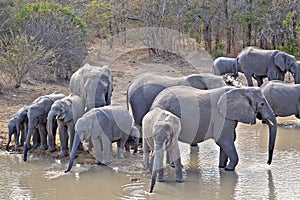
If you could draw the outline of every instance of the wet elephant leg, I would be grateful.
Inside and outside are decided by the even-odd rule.
[[[103,148],[103,159],[102,163],[104,164],[108,164],[110,161],[110,157],[112,153],[112,143],[110,139],[104,135],[101,137]]]
[[[181,161],[180,152],[178,144],[175,144],[171,150],[169,151],[167,152],[169,152],[171,161],[173,162],[175,166],[176,176],[176,182],[184,182],[184,180],[182,170],[183,167]]]
[[[228,157],[225,153],[221,147],[220,147],[219,162],[219,168],[225,168],[227,164],[228,160]]]

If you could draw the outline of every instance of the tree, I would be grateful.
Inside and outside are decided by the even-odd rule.
[[[37,69],[39,65],[40,66],[45,64],[48,65],[54,61],[54,53],[51,51],[47,51],[44,46],[42,46],[38,40],[22,31],[16,31],[10,30],[9,33],[1,35],[0,50],[0,68],[1,72],[13,79],[15,83],[15,88],[19,88],[22,82],[29,71],[33,69]]]

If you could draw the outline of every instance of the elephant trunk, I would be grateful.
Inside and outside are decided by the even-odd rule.
[[[154,152],[154,159],[150,159],[153,160],[154,160],[152,170],[152,175],[151,180],[150,191],[148,192],[152,193],[153,191],[154,186],[156,182],[157,177],[157,173],[159,173],[158,181],[162,182],[163,180],[163,159],[164,153],[162,145],[160,145],[156,144],[155,147],[156,150]]]
[[[72,149],[70,154],[70,158],[69,163],[67,170],[65,170],[65,173],[69,172],[71,169],[73,165],[75,157],[76,157],[76,153],[77,149],[81,142],[81,140],[78,134],[75,134],[74,143],[73,141]]]
[[[277,123],[276,118],[273,112],[269,106],[266,112],[262,112],[262,119],[267,122],[267,123],[269,127],[269,155],[268,162],[266,162],[270,165],[272,161],[273,154],[275,145],[277,130]]]
[[[51,110],[48,114],[47,121],[47,128],[48,136],[51,138],[53,138],[53,129],[52,131],[53,123],[53,118],[57,115],[52,111]]]
[[[153,191],[154,186],[156,182],[157,174],[157,170],[153,170],[151,180],[151,184],[149,193],[152,193]]]
[[[277,131],[277,129],[276,118],[274,117],[276,119],[271,120],[273,124],[273,125],[269,123],[268,126],[269,124],[269,156],[267,164],[268,163],[270,165],[272,161],[275,144]]]

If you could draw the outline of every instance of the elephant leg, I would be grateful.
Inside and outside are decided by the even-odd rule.
[[[180,183],[184,182],[184,180],[182,170],[183,167],[181,161],[180,152],[178,144],[175,144],[170,151],[167,152],[169,152],[171,161],[174,163],[176,172],[176,182],[180,182]]]
[[[149,169],[150,171],[149,162],[149,158],[150,150],[149,146],[144,140],[143,138],[143,157],[144,167],[147,171]]]
[[[247,75],[245,74],[248,84],[248,86],[252,86],[251,87],[253,86],[252,76],[251,75]]]
[[[239,159],[238,160],[238,155],[236,150],[235,145],[233,140],[229,141],[222,141],[222,140],[218,142],[218,144],[223,151],[228,157],[229,158],[229,162],[227,166],[226,165],[225,170],[230,171],[234,171]]]
[[[122,136],[119,142],[118,140],[118,155],[117,153],[118,158],[124,158],[123,150],[125,146],[126,142],[128,138],[128,136],[129,134],[124,133],[123,138]]]
[[[43,123],[39,123],[38,125],[39,135],[40,133],[41,144],[40,149],[42,150],[46,150],[48,149],[47,140],[47,134],[46,125]]]
[[[98,164],[102,164],[103,162],[103,156],[102,147],[101,143],[102,143],[100,136],[96,137],[91,137],[91,142],[93,145],[95,149],[95,155],[96,159],[95,163]]]
[[[256,80],[259,88],[263,83],[263,77],[261,76],[256,76]]]
[[[102,139],[103,151],[103,162],[101,163],[106,164],[108,164],[110,162],[110,158],[112,150],[112,143],[110,139],[104,135],[100,138]]]
[[[64,126],[59,126],[59,130],[60,144],[60,151],[59,155],[62,157],[66,157],[68,154],[68,138],[67,127],[63,125]]]
[[[228,157],[225,153],[221,147],[220,148],[219,163],[219,168],[225,168],[227,164],[228,160]]]
[[[38,128],[34,128],[33,133],[33,137],[32,135],[33,139],[32,137],[33,142],[33,146],[35,147],[38,147],[40,145],[41,141],[39,132]],[[29,145],[31,144],[29,143],[28,143]]]

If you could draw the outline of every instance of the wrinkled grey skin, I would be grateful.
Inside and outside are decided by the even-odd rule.
[[[96,66],[92,66],[88,64],[86,64],[79,69],[71,76],[70,83],[70,92],[75,95],[77,95],[84,99],[85,107],[85,111],[88,111],[93,108],[112,104],[111,103],[111,99],[113,88],[112,75],[110,69],[106,66],[100,67]]]
[[[53,119],[56,118],[58,126],[60,141],[60,156],[64,157],[68,155],[68,149],[72,149],[75,133],[75,124],[78,119],[84,114],[84,100],[80,97],[76,95],[71,94],[71,95],[65,97],[61,99],[55,101],[52,105],[47,118],[47,126],[48,136],[52,141],[54,138],[52,131],[53,123]],[[52,152],[56,150],[55,146],[53,146],[48,148],[48,151]],[[70,139],[70,148],[68,148],[68,142]]]
[[[136,78],[129,87],[127,93],[127,106],[129,110],[129,103],[132,110],[133,116],[135,123],[135,125],[140,126],[142,125],[142,119],[149,110],[153,101],[158,94],[164,89],[168,87],[180,85],[184,85],[189,86],[200,89],[211,89],[221,87],[226,85],[222,77],[210,74],[193,74],[188,76],[180,77],[172,77],[155,73],[144,73]]]
[[[294,115],[298,118],[300,118],[300,85],[296,84],[288,84],[281,81],[269,81],[271,82],[264,83],[261,87],[261,89],[263,93],[269,104],[273,110],[275,116],[284,117],[292,115]]]
[[[65,95],[61,93],[55,92],[54,93],[37,98],[28,108],[27,117],[28,115],[28,132],[26,138],[24,149],[24,161],[28,160],[27,159],[27,154],[30,147],[30,140],[36,128],[38,128],[39,136],[40,134],[41,144],[40,149],[45,151],[48,147],[47,142],[47,132],[46,128],[48,112],[50,111],[51,106],[55,101],[64,97],[65,97]],[[51,148],[56,145],[55,144],[55,139],[53,140],[49,140],[49,145]],[[55,135],[57,124],[53,122],[53,135]]]
[[[181,130],[181,126],[180,119],[169,111],[163,110],[159,108],[154,108],[145,115],[142,122],[143,132],[143,155],[144,165],[146,169],[149,169],[152,174],[150,189],[149,193],[152,193],[156,180],[158,172],[158,181],[163,183],[164,179],[164,168],[163,164],[164,156],[164,151],[167,151],[169,157],[171,162],[174,162],[176,171],[176,182],[184,182],[182,171],[182,167],[179,147],[178,144],[178,138]],[[153,153],[151,160],[152,163],[149,162],[149,154],[151,150]]]
[[[133,153],[137,153],[138,151],[138,146],[140,137],[140,133],[138,129],[134,126],[133,126],[131,131],[132,133],[128,138],[125,144],[125,150],[128,152],[130,152],[130,147],[134,148],[133,149]],[[131,136],[134,135],[136,136]],[[134,137],[137,136],[139,137]]]
[[[14,136],[14,138],[16,147],[18,147],[23,146],[23,142],[24,143],[27,131],[27,125],[28,121],[27,114],[27,106],[25,106],[23,107],[17,111],[9,121],[8,126],[8,141],[6,147],[6,151],[7,149],[8,151],[11,140],[13,134]],[[21,139],[20,137],[21,135]]]
[[[90,139],[95,149],[96,163],[99,164],[107,164],[110,162],[110,158],[112,151],[112,142],[117,142],[118,151],[117,156],[119,158],[124,158],[123,152],[125,144],[129,135],[137,137],[135,129],[133,129],[133,121],[129,111],[121,106],[117,105],[111,105],[92,109],[86,113],[79,119],[77,121],[75,125],[75,137],[72,150],[70,154],[70,159],[68,167],[65,172],[71,171],[76,154],[76,150],[80,142],[87,141],[87,143]],[[103,149],[100,147],[103,146]]]
[[[246,77],[247,78],[248,86],[253,86],[253,82],[251,76],[255,76],[259,87],[262,85],[264,77],[268,77],[268,80],[279,80],[283,81],[286,72],[288,71],[292,73],[294,77],[294,80],[296,84],[300,83],[300,69],[298,69],[295,57],[287,53],[276,50],[267,50],[261,49],[257,47],[245,47],[240,53],[237,57],[237,61],[241,68],[241,69]]]
[[[153,102],[152,109],[158,107],[170,111],[181,119],[181,132],[178,140],[185,143],[194,144],[201,142],[210,138],[214,139],[216,143],[220,148],[219,167],[228,170],[234,170],[238,162],[238,155],[234,143],[236,136],[235,128],[239,122],[250,124],[256,124],[256,117],[267,122],[269,126],[269,155],[268,164],[271,164],[275,143],[277,128],[276,117],[262,93],[261,89],[257,87],[243,88],[226,87],[209,90],[201,90],[184,86],[175,86],[166,89],[159,94]]]
[[[212,70],[215,75],[221,75],[230,74],[234,77],[236,77],[238,76],[238,72],[242,72],[242,71],[239,65],[237,65],[237,63],[236,58],[223,57],[219,57],[215,59],[213,63]]]

